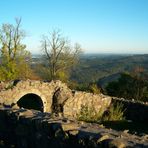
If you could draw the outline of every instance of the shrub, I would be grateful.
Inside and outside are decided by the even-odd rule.
[[[148,80],[146,76],[146,78],[135,76],[125,73],[121,74],[121,75],[118,80],[111,82],[109,82],[105,89],[107,94],[111,96],[120,97],[118,98],[123,98],[131,100],[134,99],[134,100],[147,102],[148,100]]]
[[[100,94],[101,92],[101,88],[98,87],[97,84],[91,84],[89,88],[90,92],[94,93],[95,94]]]
[[[101,110],[97,112],[92,105],[91,107],[90,107],[86,105],[82,105],[81,107],[81,111],[80,112],[77,116],[78,120],[82,121],[91,122],[96,122],[100,120],[103,114],[103,111]]]
[[[117,104],[113,104],[109,107],[109,111],[108,109],[107,114],[105,114],[102,118],[103,121],[114,121],[125,120],[124,114],[125,110],[124,108],[123,110],[123,104],[121,103],[115,103]]]
[[[115,103],[117,104],[112,104],[106,112],[104,114],[104,111],[100,109],[98,112],[95,110],[93,106],[90,107],[86,105],[84,105],[81,107],[81,111],[80,112],[77,116],[78,120],[82,121],[91,122],[106,121],[114,121],[125,120],[124,116],[124,112],[125,110],[123,108],[123,104],[119,103]]]

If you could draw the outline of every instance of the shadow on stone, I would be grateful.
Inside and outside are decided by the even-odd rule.
[[[22,107],[27,109],[31,109],[38,110],[43,112],[43,103],[41,99],[38,95],[34,94],[30,94],[32,93],[24,95],[22,98],[21,97],[17,103],[17,105],[21,108]]]

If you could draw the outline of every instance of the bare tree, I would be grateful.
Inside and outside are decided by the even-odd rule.
[[[78,62],[79,56],[82,51],[81,47],[77,42],[74,46],[74,47],[71,46],[69,41],[60,34],[60,31],[56,31],[54,30],[51,34],[50,32],[50,36],[44,36],[42,40],[42,49],[48,61],[48,66],[50,70],[50,75],[51,79],[56,79],[66,75],[68,75],[70,69]]]

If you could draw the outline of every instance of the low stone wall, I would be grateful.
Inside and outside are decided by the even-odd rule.
[[[111,98],[112,97],[101,94],[96,94],[83,92],[77,91],[73,93],[73,97],[68,99],[65,103],[63,107],[63,112],[64,116],[69,117],[75,117],[76,119],[77,115],[79,115],[81,110],[83,106],[87,107],[93,110],[94,110],[94,112],[98,113],[99,111],[103,112],[106,111],[109,106],[111,102]]]
[[[112,98],[112,103],[119,103],[123,104],[123,108],[125,109],[124,116],[125,114],[126,119],[138,122],[148,122],[148,104],[145,104],[141,102],[132,101],[123,99],[116,98]]]
[[[122,132],[118,132],[114,130],[105,128],[101,125],[75,121],[76,120],[72,120],[65,118],[54,117],[47,113],[43,113],[35,111],[22,109],[18,110],[6,109],[0,109],[0,147],[3,148],[9,147],[18,148],[47,148],[51,147],[58,148],[79,147],[77,148],[85,147],[98,148],[96,147],[109,148],[117,147],[120,148],[131,147],[148,148],[148,135],[144,135],[140,137],[135,135],[128,134],[127,131]]]

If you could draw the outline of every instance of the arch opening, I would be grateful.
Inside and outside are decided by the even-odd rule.
[[[20,107],[26,108],[27,109],[31,109],[38,110],[42,112],[43,112],[43,104],[42,100],[39,96],[35,94],[30,93],[28,94],[27,94],[22,97],[17,101],[17,105]]]

